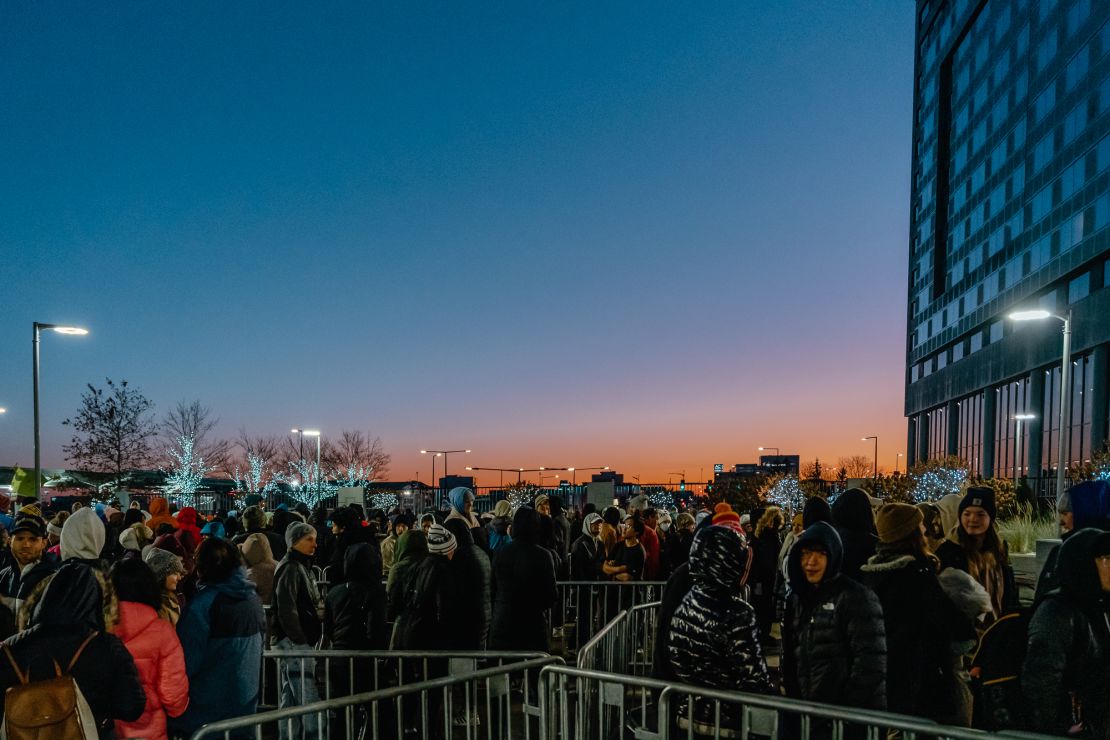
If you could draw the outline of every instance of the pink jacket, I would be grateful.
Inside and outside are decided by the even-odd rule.
[[[168,740],[167,727],[167,715],[177,717],[186,710],[189,699],[189,686],[182,647],[173,626],[167,621],[159,619],[156,611],[146,604],[124,601],[119,601],[119,621],[114,631],[117,637],[122,640],[135,661],[140,679],[146,694],[146,705],[143,715],[135,722],[115,722],[116,735],[121,738],[144,738],[148,740]]]

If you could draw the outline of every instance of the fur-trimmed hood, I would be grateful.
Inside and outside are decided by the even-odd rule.
[[[912,555],[906,554],[902,554],[891,556],[878,554],[871,557],[866,564],[861,567],[861,571],[865,573],[873,573],[888,572],[908,567],[916,562],[916,558]]]

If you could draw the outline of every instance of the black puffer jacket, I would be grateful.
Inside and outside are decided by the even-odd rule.
[[[456,628],[457,605],[452,602],[450,562],[446,556],[429,554],[416,564],[408,580],[408,586],[394,632],[394,648],[400,650],[444,650],[449,649],[453,632]]]
[[[488,556],[483,548],[476,544],[472,535],[473,530],[463,519],[448,519],[444,525],[456,538],[457,548],[449,566],[449,585],[450,597],[456,617],[449,632],[447,648],[457,650],[485,650],[488,640],[491,617],[491,567]]]
[[[55,677],[55,661],[64,670],[83,641],[93,632],[99,633],[85,648],[71,673],[85,697],[96,720],[102,738],[114,737],[113,720],[134,721],[141,716],[146,705],[146,696],[131,655],[119,639],[105,631],[103,592],[110,586],[101,574],[86,565],[67,562],[52,578],[31,611],[30,627],[7,641],[16,663],[22,671],[28,672],[33,682]],[[20,683],[8,659],[0,655],[0,694]],[[4,710],[0,703],[0,718]]]
[[[784,624],[783,673],[787,696],[836,705],[873,709],[885,709],[886,644],[882,611],[878,599],[871,590],[840,573],[843,551],[839,536],[830,524],[818,522],[805,530],[791,549],[787,568],[791,592]],[[828,564],[823,580],[815,586],[808,583],[801,567],[801,554],[807,543],[817,544],[828,553]]]
[[[1035,611],[1028,629],[1028,644],[1021,675],[1022,690],[1032,711],[1034,731],[1063,736],[1072,724],[1072,692],[1081,707],[1086,737],[1105,738],[1110,736],[1110,604],[1101,588],[1092,552],[1095,541],[1102,533],[1094,529],[1085,529],[1074,533],[1061,546],[1058,560],[1060,588],[1049,593]]]
[[[385,650],[389,645],[389,635],[386,629],[386,593],[380,574],[380,558],[374,558],[373,547],[365,543],[358,543],[346,548],[344,568],[348,580],[332,587],[325,598],[324,633],[333,649],[350,650]]]
[[[865,584],[875,592],[883,611],[887,652],[887,707],[889,711],[938,721],[952,716],[956,709],[951,703],[953,682],[961,679],[954,676],[951,643],[976,640],[975,624],[960,611],[941,588],[934,562],[926,557],[900,553],[885,553],[881,549],[862,569]]]
[[[0,639],[6,639],[17,631],[17,619],[21,603],[27,599],[37,586],[56,571],[60,564],[58,557],[45,551],[39,561],[22,569],[14,561],[0,572]]]
[[[550,632],[545,614],[557,598],[554,562],[551,553],[538,545],[541,516],[532,508],[520,507],[514,515],[511,533],[513,541],[496,552],[493,565],[493,608],[490,647],[495,650],[548,651]]]
[[[672,573],[664,588],[657,614],[657,624],[653,655],[653,667],[652,676],[659,679],[673,681],[677,680],[670,661],[670,643],[672,628],[672,618],[693,584],[690,572],[689,559]]]
[[[831,508],[832,517],[844,549],[841,573],[857,581],[861,580],[861,569],[875,553],[877,542],[876,531],[870,497],[863,489],[853,488],[843,492],[836,500]]]
[[[772,689],[761,649],[754,609],[739,595],[752,566],[752,553],[733,529],[711,525],[695,535],[688,562],[692,585],[672,617],[669,644],[670,665],[674,675],[682,683],[748,693],[771,693]],[[712,722],[715,702],[695,699],[695,716],[699,721]],[[723,724],[731,726],[734,708],[724,704],[721,708]]]

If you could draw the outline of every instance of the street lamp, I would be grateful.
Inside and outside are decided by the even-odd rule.
[[[444,474],[445,478],[448,474],[447,469],[447,455],[455,453],[470,453],[472,450],[467,449],[465,450],[420,450],[421,454],[426,454],[433,453],[433,485],[434,483],[434,457],[442,455],[444,458]]]
[[[1022,421],[1035,419],[1037,415],[1031,414],[1015,414],[1012,418],[1016,421],[1014,451],[1014,478],[1015,492],[1019,484],[1019,471],[1020,473],[1019,462],[1020,438]]]
[[[895,471],[897,473],[899,469],[900,460],[903,455],[904,454],[899,452],[896,456],[896,460]]]
[[[40,455],[40,423],[39,400],[40,359],[39,347],[40,333],[42,329],[49,329],[59,334],[83,336],[88,334],[88,330],[80,327],[33,322],[33,405],[34,427],[34,475],[36,498],[40,495],[41,468]]]
[[[875,436],[870,436],[861,438],[861,442],[862,441],[874,440],[874,472],[873,477],[877,480],[877,465],[878,455],[877,451],[878,447],[878,435]]]
[[[610,466],[586,467],[573,467],[549,466],[549,469],[557,470],[561,469],[572,473],[572,485],[576,485],[576,473],[579,471],[605,471],[610,470]]]
[[[1060,395],[1058,456],[1057,465],[1057,500],[1062,499],[1065,487],[1065,473],[1067,444],[1066,438],[1070,433],[1070,401],[1068,390],[1070,380],[1071,350],[1071,311],[1069,308],[1062,317],[1045,310],[1024,310],[1010,313],[1008,318],[1015,321],[1043,320],[1052,317],[1062,322],[1062,353]]]
[[[762,447],[762,446],[758,448],[759,452],[773,450],[776,456],[780,454],[780,449],[777,447]]]
[[[303,436],[316,437],[317,454],[316,459],[317,499],[319,499],[322,492],[321,483],[321,432],[317,430],[299,429],[295,428],[290,431],[296,433],[300,436],[300,461],[304,462],[303,447]]]

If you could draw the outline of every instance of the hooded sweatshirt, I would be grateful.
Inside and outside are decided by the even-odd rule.
[[[169,513],[169,506],[167,500],[161,497],[156,497],[150,500],[149,511],[152,517],[147,521],[147,525],[156,535],[159,527],[163,524],[168,524],[176,530],[178,527],[178,522]]]
[[[274,575],[277,563],[273,556],[268,539],[264,534],[258,532],[249,535],[239,547],[243,555],[247,570],[247,579],[254,584],[260,598],[264,604],[271,602]]]
[[[35,682],[55,677],[55,663],[63,667],[67,666],[84,640],[93,632],[97,632],[81,653],[71,672],[88,703],[103,737],[112,736],[113,720],[136,721],[142,714],[147,700],[133,660],[120,639],[105,630],[104,593],[107,587],[106,578],[97,570],[71,560],[63,565],[47,584],[35,603],[27,602],[31,615],[29,628],[8,640],[16,664]],[[9,661],[0,659],[0,694],[19,682]]]
[[[61,557],[63,561],[74,559],[91,563],[100,564],[99,556],[104,545],[106,534],[105,526],[92,508],[83,507],[69,517],[63,526],[60,542]]]
[[[1072,691],[1081,708],[1087,737],[1106,737],[1110,727],[1110,595],[1102,590],[1092,552],[1096,539],[1105,535],[1099,530],[1089,528],[1076,531],[1061,545],[1058,560],[1059,588],[1049,593],[1037,607],[1029,625],[1027,649],[1021,675],[1021,686],[1033,714],[1033,729],[1043,734],[1065,735],[1072,724]]]
[[[870,709],[884,709],[886,705],[885,686],[886,647],[883,617],[878,599],[870,589],[841,574],[843,548],[837,531],[827,522],[817,522],[803,532],[789,554],[787,568],[791,592],[783,627],[783,673],[787,696],[811,701]],[[801,567],[801,555],[807,544],[827,552],[827,567],[820,584],[809,584]]]
[[[669,658],[672,671],[679,682],[712,688],[769,695],[773,690],[761,650],[754,609],[740,596],[750,572],[754,555],[734,529],[712,525],[697,533],[692,544],[688,565],[692,585],[671,619],[669,642]],[[712,722],[716,702],[695,698],[695,717],[702,722]],[[721,705],[722,724],[731,726],[736,710],[728,705]]]

